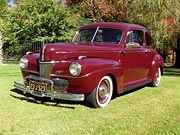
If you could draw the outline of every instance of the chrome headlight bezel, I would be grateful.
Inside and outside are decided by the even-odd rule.
[[[28,65],[28,59],[24,57],[22,57],[19,62],[19,64],[21,69],[26,69]]]
[[[69,71],[72,76],[76,77],[80,75],[81,73],[81,65],[77,62],[72,62],[69,67]]]

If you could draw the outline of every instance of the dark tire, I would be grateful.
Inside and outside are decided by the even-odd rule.
[[[104,107],[108,105],[112,97],[113,91],[113,83],[111,77],[107,76],[104,76],[99,82],[96,88],[86,97],[86,101],[87,103],[90,107],[99,108]]]
[[[156,73],[155,78],[152,83],[153,88],[154,87],[158,87],[160,85],[161,77],[161,69],[159,67]]]

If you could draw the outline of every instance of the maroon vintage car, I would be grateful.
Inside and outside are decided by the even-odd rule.
[[[118,94],[145,85],[150,84],[157,87],[160,83],[160,79],[163,72],[163,58],[155,51],[152,39],[146,28],[138,25],[119,23],[104,22],[102,23],[94,23],[83,26],[78,29],[73,38],[71,43],[53,43],[43,46],[39,54],[34,54],[30,53],[24,56],[20,60],[20,65],[25,84],[22,84],[15,82],[14,86],[26,93],[26,92],[39,97],[49,97],[52,99],[59,99],[75,101],[83,101],[85,100],[88,105],[96,108],[107,106],[111,99],[113,94]]]

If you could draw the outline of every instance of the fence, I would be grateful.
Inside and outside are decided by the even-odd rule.
[[[46,43],[43,41],[27,41],[21,40],[15,43],[4,43],[2,47],[3,61],[18,61],[22,56],[26,54],[26,52],[31,51],[29,52],[39,53],[40,48]]]

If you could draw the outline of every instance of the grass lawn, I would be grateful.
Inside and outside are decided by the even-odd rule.
[[[35,99],[31,96],[27,97],[19,93],[13,91],[13,84],[14,80],[22,82],[21,74],[18,65],[4,65],[0,67],[0,135],[180,135],[180,69],[167,68],[164,77],[162,77],[161,85],[156,88],[148,87],[148,86],[127,94],[121,95],[111,101],[107,107],[99,109],[93,109],[86,106],[82,103],[70,102],[68,104],[58,100],[55,101]]]

